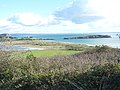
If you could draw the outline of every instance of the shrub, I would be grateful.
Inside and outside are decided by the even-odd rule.
[[[119,90],[120,88],[120,62],[119,64],[120,56],[120,50],[118,49],[113,49],[104,47],[106,51],[104,51],[103,47],[96,47],[96,49],[92,49],[91,51],[87,51],[82,53],[78,53],[73,55],[59,56],[50,57],[42,58],[35,58],[31,52],[29,52],[27,58],[22,55],[15,55],[18,54],[14,52],[10,52],[0,51],[0,90]],[[27,52],[25,52],[21,54],[25,54]]]

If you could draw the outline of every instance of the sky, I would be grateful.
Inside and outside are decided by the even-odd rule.
[[[83,33],[102,32],[120,32],[120,0],[0,0],[0,33],[21,33],[48,34],[55,33],[53,34],[62,33]]]

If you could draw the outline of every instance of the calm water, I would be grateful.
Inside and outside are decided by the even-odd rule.
[[[81,34],[11,34],[12,36],[20,38],[23,37],[28,37],[29,36],[37,38],[43,38],[48,39],[46,38],[53,39],[55,39],[53,41],[61,42],[65,42],[79,44],[95,45],[107,45],[113,47],[120,48],[120,40],[118,36],[116,35],[119,34],[120,34],[120,32],[116,32],[118,33],[95,33]],[[106,38],[92,39],[78,39],[64,40],[65,37],[74,37],[78,36],[93,35],[99,35],[97,34],[104,35],[110,35],[113,37],[111,38]]]
[[[45,50],[42,48],[35,48],[27,47],[16,45],[12,46],[1,44],[0,45],[0,50],[8,51],[11,50]]]

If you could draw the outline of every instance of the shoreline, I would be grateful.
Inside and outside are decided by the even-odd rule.
[[[8,41],[0,42],[0,46],[1,46],[0,50],[2,50],[3,47],[3,50],[48,50],[61,49],[65,49],[62,47],[65,47],[67,45],[77,45],[83,47],[91,47],[100,46],[102,45],[98,45],[84,44],[71,43],[67,42],[54,42],[44,41],[46,42],[34,40],[32,41],[27,40],[23,40],[19,41],[18,40],[14,41]],[[120,48],[120,47],[116,47],[111,45],[106,45],[112,48]],[[105,45],[104,43],[103,45]]]
[[[61,50],[66,49],[66,50],[70,48],[72,49],[79,48],[89,48],[89,46],[84,44],[77,44],[62,42],[56,42],[42,41],[38,40],[40,41],[36,40],[31,41],[29,40],[23,40],[19,41],[8,41],[0,42],[0,45],[3,45],[3,48],[6,47],[6,49],[12,48],[12,51],[14,49],[18,50],[16,49],[21,50]]]
[[[15,43],[17,44],[11,44],[7,42],[1,43],[0,41],[0,50],[46,50],[48,49],[44,47],[40,47],[33,45],[29,45],[19,44]]]
[[[20,45],[10,45],[0,44],[0,48],[1,46],[0,50],[6,50],[4,51],[15,50],[47,50],[44,48],[39,48],[31,47]]]

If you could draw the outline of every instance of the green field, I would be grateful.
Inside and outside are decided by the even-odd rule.
[[[47,57],[59,55],[65,55],[74,54],[80,52],[80,51],[66,50],[32,50],[31,53],[36,57]]]

